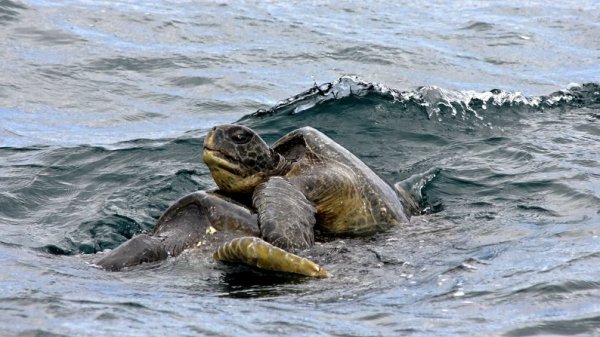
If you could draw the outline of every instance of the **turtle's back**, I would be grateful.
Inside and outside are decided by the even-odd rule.
[[[287,175],[289,179],[302,189],[307,198],[313,202],[317,208],[318,226],[322,231],[339,234],[349,234],[374,231],[389,226],[409,221],[401,203],[393,189],[387,184],[359,159],[350,152],[316,129],[309,127],[305,127],[291,132],[280,139],[273,145],[273,149],[294,163],[292,168]]]

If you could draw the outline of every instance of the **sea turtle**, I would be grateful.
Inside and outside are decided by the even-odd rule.
[[[240,263],[264,269],[322,277],[329,273],[315,263],[297,255],[313,245],[315,231],[328,235],[358,235],[371,233],[393,226],[408,222],[411,214],[417,211],[418,205],[414,198],[397,183],[394,190],[353,154],[316,129],[305,127],[290,132],[269,147],[259,135],[249,128],[239,125],[219,125],[209,131],[204,140],[203,159],[219,189],[195,192],[180,199],[161,216],[152,235],[138,235],[94,263],[108,270],[118,270],[124,267],[177,255],[187,248],[196,246],[215,251],[213,255],[217,261]]]

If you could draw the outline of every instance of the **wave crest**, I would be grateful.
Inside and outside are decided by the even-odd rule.
[[[369,95],[374,95],[396,103],[421,107],[429,119],[436,119],[441,121],[444,115],[468,117],[472,116],[483,121],[483,115],[492,107],[497,109],[518,107],[522,110],[542,111],[548,109],[566,107],[580,107],[600,104],[600,85],[595,83],[569,85],[568,89],[558,91],[546,96],[526,96],[519,92],[510,92],[494,89],[485,92],[448,90],[434,86],[424,86],[412,91],[406,91],[390,88],[382,84],[365,81],[355,76],[343,76],[336,81],[319,85],[315,85],[311,88],[285,100],[281,101],[269,109],[261,109],[247,117],[260,117],[278,114],[297,114],[329,101],[342,99],[350,97],[361,97]]]

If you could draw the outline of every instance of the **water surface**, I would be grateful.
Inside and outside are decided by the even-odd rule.
[[[600,8],[594,1],[540,2],[372,3],[227,3],[189,2],[11,1],[0,1],[0,183],[0,323],[6,336],[165,335],[267,336],[280,335],[364,336],[573,335],[592,336],[600,333],[600,237],[600,26]],[[437,167],[441,172],[424,188],[424,199],[439,212],[413,218],[410,224],[370,238],[342,238],[318,245],[335,277],[323,280],[270,278],[247,270],[231,270],[191,251],[179,257],[117,273],[104,272],[88,266],[98,253],[115,247],[137,233],[151,231],[158,216],[185,193],[214,186],[208,171],[201,161],[200,148],[207,129],[216,124],[235,121],[254,128],[270,142],[305,124],[316,127],[357,155],[390,184]]]

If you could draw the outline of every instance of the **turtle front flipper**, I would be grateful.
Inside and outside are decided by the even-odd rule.
[[[116,271],[143,263],[163,260],[170,256],[176,256],[186,249],[199,246],[198,244],[217,246],[217,235],[212,235],[218,231],[241,235],[259,235],[259,231],[256,216],[249,208],[232,200],[216,191],[197,191],[181,198],[165,211],[158,221],[152,235],[142,234],[136,236],[92,263],[107,270]]]
[[[329,277],[332,275],[322,267],[311,261],[277,247],[257,237],[242,237],[231,240],[220,247],[213,255],[214,259],[223,262],[240,263],[266,270],[281,272],[298,274],[313,277]]]
[[[314,226],[316,222],[315,215],[317,211],[310,201],[307,200],[303,193],[287,180],[281,177],[275,176],[258,186],[255,190],[253,196],[253,203],[257,211],[261,237],[268,242],[274,245],[287,250],[310,248],[314,243]]]
[[[262,239],[255,237],[243,237],[234,239],[221,246],[213,255],[216,260],[225,262],[240,263],[266,270],[297,274],[314,277],[327,277],[331,275],[317,264],[307,259],[287,251],[310,248],[314,243],[314,231],[316,209],[297,188],[284,178],[275,176],[256,187],[253,196],[253,203],[258,213],[258,221]]]

